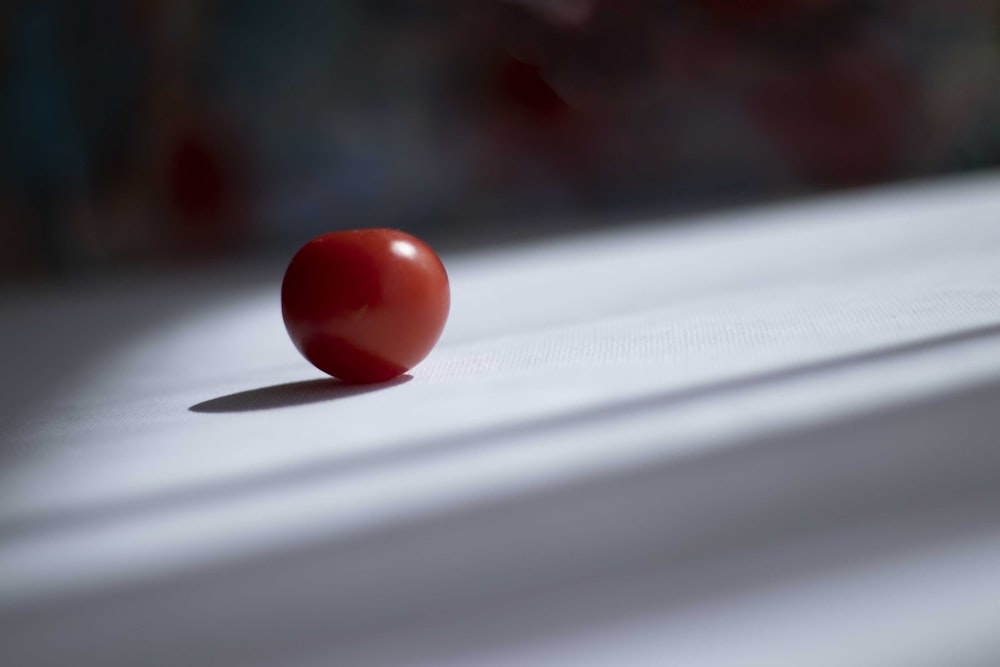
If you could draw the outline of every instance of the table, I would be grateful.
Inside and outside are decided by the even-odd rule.
[[[295,353],[282,328],[277,298],[284,258],[181,272],[127,273],[70,286],[9,290],[0,297],[0,443],[0,664],[9,665],[721,665],[982,665],[1000,661],[1000,239],[1000,174],[987,173],[663,221],[641,221],[587,234],[445,256],[454,289],[451,320],[435,352],[408,375],[384,386],[352,387],[322,377]]]

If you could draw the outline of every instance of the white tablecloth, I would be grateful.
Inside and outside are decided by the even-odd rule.
[[[1000,177],[988,174],[614,230],[487,252],[445,256],[453,287],[453,313],[439,346],[410,376],[385,386],[357,389],[323,378],[297,355],[283,331],[277,299],[281,261],[179,274],[126,274],[67,288],[39,288],[0,295],[0,665],[797,665],[1000,665]]]

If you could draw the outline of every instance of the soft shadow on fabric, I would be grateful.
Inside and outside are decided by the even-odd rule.
[[[234,413],[267,410],[341,399],[391,388],[405,383],[412,379],[411,375],[405,374],[386,382],[375,384],[351,384],[332,378],[328,378],[275,385],[233,393],[204,401],[190,407],[189,411],[201,413]]]

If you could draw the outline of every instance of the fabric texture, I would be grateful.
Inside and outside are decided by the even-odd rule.
[[[436,351],[408,375],[387,385],[354,388],[323,377],[296,354],[282,327],[277,297],[283,265],[271,263],[3,296],[0,305],[0,391],[0,625],[8,624],[4,664],[80,664],[295,665],[703,664],[836,665],[959,664],[1000,660],[995,627],[1000,549],[1000,412],[1000,179],[990,174],[659,223],[649,223],[525,246],[445,257],[453,288],[452,316]]]

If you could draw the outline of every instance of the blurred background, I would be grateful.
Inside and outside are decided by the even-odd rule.
[[[4,280],[75,276],[116,267],[218,258],[292,248],[323,231],[364,226],[398,226],[447,248],[476,246],[685,212],[1000,165],[1000,3],[996,0],[488,0],[480,2],[395,0],[101,0],[5,0],[0,8],[0,274]]]

